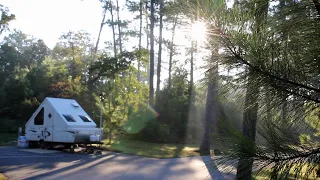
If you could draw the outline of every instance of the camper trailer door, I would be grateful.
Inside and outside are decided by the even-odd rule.
[[[30,128],[31,136],[30,140],[36,141],[43,140],[44,140],[42,134],[43,134],[44,124],[44,110],[43,106],[35,117],[34,116],[33,124]]]

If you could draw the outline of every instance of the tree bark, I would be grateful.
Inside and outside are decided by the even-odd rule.
[[[171,92],[172,80],[172,71],[173,61],[174,45],[174,41],[176,25],[177,25],[178,16],[175,16],[172,29],[172,33],[170,46],[169,61],[169,67],[168,72],[169,70],[168,85],[168,94],[169,96]]]
[[[100,43],[100,38],[103,27],[105,23],[105,20],[107,8],[107,3],[105,4],[106,6],[104,9],[103,16],[100,26],[99,33],[97,39],[96,45],[94,49],[94,55],[96,55],[98,49],[99,41]]]
[[[265,94],[266,111],[267,115],[267,121],[272,121],[273,117],[272,119],[272,114],[271,112],[272,108],[271,103],[269,98],[271,98],[270,94],[268,90],[269,89],[264,90],[266,91]]]
[[[122,54],[123,50],[122,37],[121,27],[120,14],[119,4],[119,0],[116,0],[117,16],[118,35],[119,47],[120,54]],[[124,101],[124,109],[126,109],[128,105],[126,99],[126,90],[125,90],[127,86],[126,84],[127,84],[125,77],[126,76],[126,72],[123,71],[121,74],[122,78],[121,76],[121,82],[123,83],[125,88],[122,92],[122,98]]]
[[[253,75],[249,72],[247,83],[247,86],[245,100],[245,107],[243,119],[242,132],[244,137],[245,137],[252,142],[255,142],[256,130],[257,117],[258,107],[258,102],[257,102],[259,91],[259,87],[254,83],[254,79]],[[252,175],[253,158],[249,156],[251,155],[249,154],[246,155],[248,156],[244,157],[240,157],[240,159],[238,163],[236,179],[240,180],[245,179],[251,179]],[[243,152],[242,153],[248,153],[250,152],[246,152],[246,149],[254,149],[253,145],[255,144],[253,143],[248,144],[242,143],[240,151],[245,151]],[[253,146],[251,147],[247,148],[249,147],[247,146]]]
[[[114,56],[116,59],[117,55],[117,51],[116,36],[115,31],[114,20],[113,9],[112,0],[110,0],[109,3],[109,9],[111,17],[111,23],[113,38],[113,42]],[[118,93],[118,87],[116,79],[114,79],[115,87],[115,92]],[[111,126],[110,127],[111,129]]]
[[[111,17],[111,24],[113,36],[113,40],[114,52],[114,57],[117,57],[117,50],[116,43],[117,45],[116,41],[116,37],[114,24],[114,20],[113,9],[112,0],[109,1],[109,7],[110,5],[109,9]]]
[[[147,43],[146,48],[149,49],[150,40],[149,37],[150,39],[149,24],[149,20],[148,15],[149,17],[148,8],[148,1],[145,1],[145,12],[146,30],[145,28],[146,32],[147,38],[146,37]],[[150,84],[150,70],[149,66],[146,66],[146,68],[148,79],[147,77],[148,81],[148,84]],[[150,55],[148,61],[149,63],[150,61]]]
[[[139,53],[141,53],[142,35],[142,27],[143,23],[142,18],[143,0],[140,0],[139,5],[139,22],[140,20],[139,29],[139,42],[138,46],[139,50]],[[141,79],[139,78],[141,78],[140,71],[141,71],[140,68],[141,64],[140,66],[141,61],[140,63],[140,57],[138,60],[138,66],[137,79],[139,83]]]
[[[163,22],[163,11],[164,5],[163,0],[160,0],[160,18],[159,35],[159,44],[158,55],[157,72],[157,78],[156,95],[156,104],[159,104],[160,98],[160,87],[161,65],[162,48],[162,38]]]
[[[122,35],[121,31],[120,18],[120,12],[119,7],[118,0],[116,0],[117,10],[117,21],[118,31],[119,35],[118,33],[119,38],[118,36],[119,40],[119,47],[120,53],[124,52],[122,50]]]
[[[150,78],[149,89],[149,105],[152,106],[154,105],[154,87],[153,83],[154,71],[154,4],[155,0],[151,0],[151,6],[150,27],[150,75],[149,80]]]
[[[195,46],[194,41],[191,41],[191,47],[190,64],[190,79],[188,93],[188,100],[189,110],[193,108],[193,104],[194,100],[193,96],[194,92],[194,56],[195,48],[194,50]]]
[[[202,155],[206,155],[210,154],[210,137],[212,133],[212,129],[216,129],[215,126],[217,125],[218,117],[218,88],[217,84],[218,76],[218,63],[216,59],[213,59],[217,56],[215,56],[216,52],[212,52],[212,57],[211,61],[213,64],[213,68],[209,71],[208,78],[209,78],[207,94],[206,101],[205,115],[204,124],[204,131],[200,147],[200,154]]]

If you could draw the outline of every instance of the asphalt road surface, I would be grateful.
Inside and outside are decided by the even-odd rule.
[[[234,179],[234,173],[230,171],[223,172],[222,168],[217,168],[213,162],[211,157],[195,157],[164,159],[156,159],[111,152],[103,152],[102,155],[93,155],[74,153],[70,153],[53,150],[32,149],[28,149],[13,147],[0,147],[0,171],[11,180],[22,179],[63,179],[80,180],[84,179],[97,180],[101,179],[106,180],[168,180],[166,179],[183,180],[214,179],[215,180],[230,179]]]

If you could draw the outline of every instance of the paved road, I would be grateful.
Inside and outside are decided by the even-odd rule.
[[[4,173],[8,178],[13,180],[18,179],[72,179],[78,180],[86,179],[97,180],[101,179],[106,180],[149,180],[160,180],[164,179],[185,180],[212,179],[216,180],[225,179],[233,179],[233,173],[218,171],[210,157],[196,157],[165,159],[160,159],[148,158],[132,155],[126,155],[118,153],[108,152],[103,152],[103,154],[98,156],[84,154],[70,153],[49,150],[33,149],[23,149],[15,147],[0,147],[0,173]]]

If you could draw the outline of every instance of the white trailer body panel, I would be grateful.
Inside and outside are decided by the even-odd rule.
[[[90,143],[90,135],[101,135],[102,131],[100,128],[97,128],[95,123],[76,101],[72,99],[52,98],[46,98],[32,116],[26,124],[25,133],[26,131],[26,138],[30,141],[43,141],[47,142],[70,143]]]

